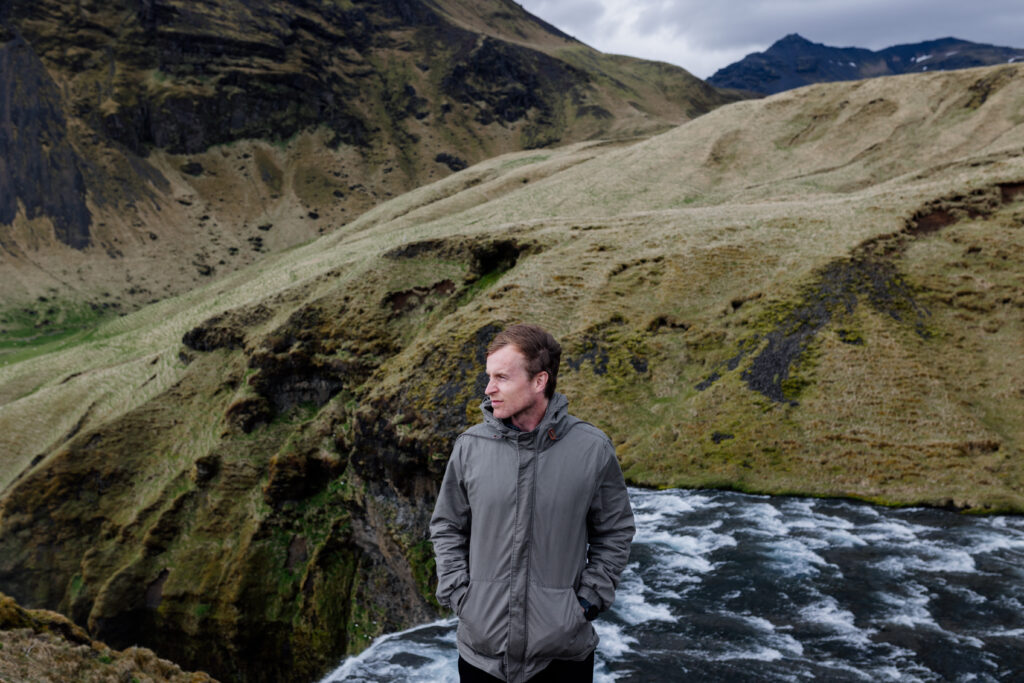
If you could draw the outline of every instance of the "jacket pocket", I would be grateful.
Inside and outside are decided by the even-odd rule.
[[[477,653],[492,657],[502,656],[507,650],[509,585],[507,581],[475,581],[471,580],[459,610],[458,639]]]
[[[530,598],[527,620],[528,629],[527,638],[527,659],[538,658],[570,658],[582,654],[595,643],[593,628],[586,620],[574,590],[570,588],[550,588],[533,585],[530,588]]]

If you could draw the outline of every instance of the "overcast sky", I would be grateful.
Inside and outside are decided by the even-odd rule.
[[[1024,48],[1024,2],[1017,0],[722,0],[517,0],[524,8],[579,40],[603,52],[628,55],[674,63],[703,78],[752,52],[764,51],[777,40],[790,33],[798,33],[810,41],[837,47],[860,47],[876,50],[895,45],[951,36],[980,43]]]

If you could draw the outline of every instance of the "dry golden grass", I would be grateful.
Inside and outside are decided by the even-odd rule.
[[[155,397],[190,372],[178,359],[182,333],[214,313],[267,301],[276,315],[248,333],[253,339],[282,321],[300,303],[330,293],[350,291],[360,305],[378,306],[376,277],[386,268],[392,292],[456,277],[465,264],[385,260],[380,254],[407,243],[478,236],[500,237],[535,246],[484,292],[451,312],[422,316],[402,353],[385,362],[375,374],[375,396],[397,390],[439,339],[455,339],[487,323],[532,320],[550,327],[574,361],[596,346],[610,354],[603,375],[586,359],[561,379],[578,413],[610,431],[632,481],[659,486],[732,486],[748,490],[858,496],[894,503],[947,501],[980,509],[1024,509],[1020,415],[1024,413],[1021,307],[1021,197],[1017,196],[970,221],[967,198],[1024,180],[1024,68],[1010,66],[814,86],[761,100],[734,103],[651,139],[627,145],[590,143],[498,157],[380,205],[330,235],[263,261],[203,288],[106,324],[73,348],[0,368],[0,489],[25,469],[34,455],[53,452],[77,423],[95,427]],[[863,251],[866,242],[904,233],[919,210],[938,199],[964,219],[935,233],[895,238],[900,247],[884,258],[907,279],[918,301],[928,309],[923,337],[907,322],[861,304],[846,315],[837,315],[812,338],[806,357],[792,369],[797,404],[778,403],[750,389],[742,377],[754,351],[703,392],[694,388],[746,343],[754,344],[800,302],[824,269]],[[646,371],[630,369],[636,359],[646,360]],[[981,249],[964,257],[967,241]]]
[[[132,647],[122,651],[113,650],[99,643],[93,645],[75,644],[48,633],[37,633],[28,629],[0,630],[0,681],[14,683],[20,682],[45,683],[108,683],[116,681],[136,681],[140,683],[209,683],[216,680],[206,674],[197,672],[185,672],[172,662],[157,657],[150,649]]]

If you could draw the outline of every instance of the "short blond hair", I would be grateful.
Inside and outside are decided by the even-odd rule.
[[[542,371],[547,373],[548,379],[545,389],[545,395],[549,400],[553,395],[557,382],[557,376],[562,351],[560,345],[551,334],[539,326],[528,324],[518,324],[509,327],[497,334],[488,346],[487,353],[488,357],[505,346],[514,346],[526,359],[526,368],[528,375],[532,378]]]

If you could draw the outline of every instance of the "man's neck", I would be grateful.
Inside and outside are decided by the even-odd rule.
[[[524,411],[516,415],[511,416],[510,420],[515,427],[520,430],[526,432],[533,431],[541,422],[546,412],[550,400],[545,397]]]

